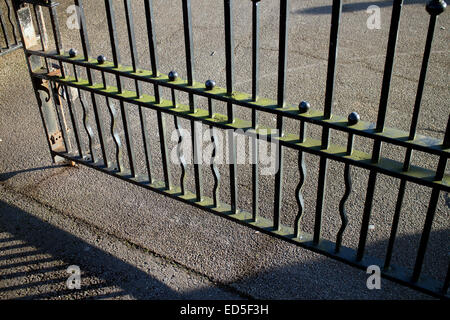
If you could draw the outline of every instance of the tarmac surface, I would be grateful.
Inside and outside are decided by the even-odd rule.
[[[23,53],[20,49],[0,59],[0,299],[383,299],[427,299],[431,297],[384,279],[380,290],[369,290],[366,285],[368,275],[364,272],[255,231],[83,166],[52,165]],[[336,94],[333,113],[344,116],[356,110],[364,121],[376,122],[391,12],[391,1],[344,1],[336,80]],[[307,99],[313,109],[323,109],[328,54],[331,1],[319,0],[309,1],[291,0],[289,15],[289,46],[286,100],[292,104]],[[416,92],[429,17],[424,8],[425,1],[405,0],[400,25],[399,38],[386,126],[408,131]],[[446,11],[438,19],[417,133],[442,139],[449,114],[449,15]],[[218,86],[225,87],[225,58],[222,1],[192,0],[195,76],[196,81],[214,79]],[[186,79],[181,1],[154,0],[155,28],[161,72],[176,71]],[[408,183],[392,262],[412,269],[431,192],[429,188]],[[377,182],[366,254],[383,258],[386,250],[399,184],[398,179],[380,175]],[[261,97],[276,97],[278,49],[278,1],[261,1]],[[235,91],[251,92],[251,1],[234,1]],[[449,264],[450,199],[447,193],[441,191],[423,272],[443,281]],[[330,160],[322,236],[333,241],[340,226],[338,205],[344,193],[343,165]],[[347,203],[349,222],[342,244],[353,248],[357,247],[368,174],[366,170],[353,168],[352,172],[353,190]],[[84,0],[93,57],[101,54],[111,57],[103,2]],[[294,192],[299,180],[296,151],[286,150],[283,192],[282,223],[292,225],[298,210]],[[308,155],[306,159],[308,174],[303,191],[306,209],[302,229],[307,232],[313,231],[319,157]],[[150,69],[144,11],[141,1],[132,1],[140,68]],[[58,12],[64,48],[81,50],[78,31],[67,27],[69,1],[62,0]],[[239,208],[251,209],[251,165],[239,165]],[[273,210],[274,176],[261,176],[260,194],[262,215],[269,218]],[[123,65],[131,65],[122,1],[116,4],[119,43]],[[381,30],[371,30],[366,26],[368,5],[380,6]],[[67,289],[67,267],[78,265],[81,271],[81,290]],[[436,168],[437,158],[417,151],[412,163],[431,169]],[[132,133],[138,147],[142,142],[137,111],[130,108]],[[229,179],[225,165],[219,165],[222,177],[221,200],[229,202]],[[403,161],[405,149],[384,145],[383,157]],[[205,193],[210,196],[213,183],[209,165],[203,165]],[[160,152],[156,146],[152,153],[156,178],[162,179]],[[370,152],[373,143],[357,137],[354,149]],[[140,173],[145,172],[142,148],[135,147]],[[333,131],[332,143],[345,145],[347,137]],[[286,119],[286,132],[297,133],[299,123]],[[236,117],[250,119],[250,111],[235,106]],[[144,118],[156,129],[156,114],[147,111]],[[261,123],[275,127],[275,118],[261,114]],[[193,168],[188,165],[188,189],[193,190]],[[110,121],[103,102],[99,102],[107,129]],[[176,165],[172,165],[172,181],[178,181],[180,172]],[[168,138],[173,130],[173,119],[166,117]],[[310,135],[319,139],[321,130],[311,125]],[[159,146],[156,130],[152,131],[152,145]],[[217,103],[218,112],[225,113],[226,106]],[[198,106],[206,107],[206,100],[198,99]],[[96,136],[94,154],[99,152],[99,144]],[[163,96],[170,100],[170,92],[163,91]],[[189,123],[182,121],[183,128],[189,129]],[[187,96],[180,96],[180,101],[185,103]],[[152,88],[143,87],[151,95]],[[175,140],[167,146],[172,150]]]

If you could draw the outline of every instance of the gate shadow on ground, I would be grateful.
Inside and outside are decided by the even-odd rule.
[[[62,298],[91,299],[112,298],[161,299],[228,299],[234,295],[226,293],[221,294],[217,288],[206,288],[191,292],[181,293],[174,290],[148,273],[84,241],[78,237],[56,227],[18,208],[0,201],[0,293],[0,299],[43,299]],[[69,265],[78,265],[82,272],[82,284],[81,289],[73,290],[67,288],[66,281],[70,275],[65,271]],[[1,252],[14,249],[20,253],[7,254]]]
[[[0,298],[31,299],[74,299],[130,298],[141,299],[224,299],[253,297],[264,299],[378,299],[429,298],[410,289],[397,286],[393,289],[388,280],[383,280],[388,290],[368,290],[365,283],[367,275],[362,271],[351,268],[331,259],[323,258],[247,275],[232,284],[232,288],[222,286],[222,288],[212,287],[200,288],[187,292],[178,292],[146,272],[86,242],[78,237],[56,227],[18,208],[0,201]],[[85,281],[80,290],[71,290],[66,288],[66,281],[69,275],[66,271],[67,267],[73,264],[78,265],[83,272],[81,277]],[[396,248],[406,248],[420,239],[420,235],[412,235],[397,238]],[[449,229],[434,232],[431,237],[435,243],[446,243],[450,233]],[[386,248],[387,240],[373,244],[367,248],[371,254]],[[1,253],[7,250],[18,250],[20,253]],[[429,249],[434,250],[431,243]],[[244,296],[238,292],[245,292]]]
[[[381,8],[392,6],[393,2],[392,0],[388,0],[384,1],[371,1],[355,3],[344,3],[342,6],[342,12],[349,12],[366,11],[369,6],[375,5]],[[325,6],[315,7],[311,7],[294,11],[293,14],[301,14],[316,15],[331,14],[332,10],[332,5],[327,5]],[[426,4],[428,0],[405,0],[403,5],[420,4]]]
[[[29,172],[45,170],[54,169],[64,167],[69,167],[69,165],[67,164],[62,164],[60,165],[53,165],[26,169],[9,172],[0,173],[0,182],[4,182],[9,179],[15,176],[16,175],[23,173],[29,173]]]
[[[267,270],[247,277],[236,283],[238,288],[247,288],[250,295],[257,296],[261,299],[372,299],[435,299],[429,295],[417,291],[383,278],[381,282],[381,290],[369,290],[366,284],[369,276],[365,271],[356,269],[341,262],[326,257],[322,257],[305,263],[300,263]],[[448,242],[450,235],[450,228],[431,232],[422,274],[440,281],[442,287],[449,263],[446,253],[449,249]],[[417,246],[421,239],[421,234],[412,234],[397,237],[395,243],[392,264],[404,267],[412,274],[417,250]],[[366,246],[366,255],[376,257],[383,261],[388,243],[388,239],[371,243]]]

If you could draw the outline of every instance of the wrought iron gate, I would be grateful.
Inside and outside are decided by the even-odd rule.
[[[362,122],[356,112],[342,118],[332,113],[342,0],[332,0],[332,11],[327,79],[324,111],[314,111],[305,100],[297,106],[285,102],[288,37],[289,0],[280,0],[278,91],[276,101],[259,97],[259,7],[264,5],[264,1],[248,0],[252,10],[252,94],[234,92],[234,53],[232,13],[233,0],[224,0],[225,24],[226,88],[219,88],[212,79],[203,84],[194,81],[192,16],[190,0],[181,0],[183,17],[187,79],[180,79],[174,70],[167,75],[159,72],[152,0],[144,0],[151,70],[144,70],[139,67],[131,6],[131,0],[123,0],[132,66],[121,65],[112,0],[105,0],[106,12],[112,56],[112,62],[100,55],[96,60],[91,54],[82,0],[75,0],[80,24],[81,55],[74,48],[67,52],[63,50],[55,2],[51,0],[13,0],[17,21],[21,8],[46,9],[50,17],[52,36],[56,50],[49,50],[48,40],[43,32],[44,22],[35,15],[41,45],[24,48],[52,158],[61,157],[87,166],[231,220],[307,249],[365,270],[371,265],[380,265],[383,277],[437,297],[447,298],[450,279],[450,267],[443,283],[421,273],[440,191],[450,193],[450,176],[445,173],[450,149],[450,118],[442,140],[418,135],[416,131],[436,21],[447,5],[442,0],[432,0],[425,6],[430,18],[419,83],[409,133],[385,127],[385,122],[403,0],[394,0],[377,123]],[[227,129],[249,136],[256,151],[258,139],[269,139],[276,144],[276,160],[279,167],[275,176],[274,212],[271,219],[258,215],[258,200],[259,181],[257,160],[252,166],[252,210],[248,212],[238,209],[237,202],[236,138],[232,133],[229,143],[230,205],[219,199],[220,175],[214,161],[216,150],[216,135],[212,129],[211,141],[213,148],[209,165],[214,179],[213,198],[206,197],[203,192],[202,165],[194,161],[195,192],[186,191],[186,165],[182,153],[178,153],[182,173],[178,184],[171,181],[165,125],[165,115],[174,119],[180,142],[187,137],[182,134],[179,119],[187,119],[190,123],[195,160],[199,155],[196,123],[202,123],[211,128]],[[391,264],[406,183],[422,185],[432,190],[413,270]],[[376,182],[381,174],[401,180],[385,261],[366,256],[365,252]],[[327,168],[330,159],[344,164],[345,193],[339,206],[341,225],[334,242],[321,237]],[[351,167],[358,167],[369,171],[369,180],[366,193],[357,250],[343,246],[341,242],[347,226],[346,202],[352,189]],[[298,204],[298,214],[292,227],[280,223],[283,175],[283,154],[286,147],[297,151],[300,180],[295,191]],[[304,205],[302,190],[306,175],[305,154],[313,154],[320,158],[314,232],[309,234],[300,230]],[[142,115],[143,109],[151,109],[156,111],[164,181],[156,181],[152,175],[152,163],[148,133],[150,129]],[[138,109],[145,157],[146,175],[137,174],[132,136],[129,131],[130,126],[129,109],[131,105]],[[414,150],[437,156],[439,160],[437,168],[433,170],[411,165]],[[383,158],[381,154],[383,143],[405,148],[406,154],[403,162]],[[83,151],[81,131],[78,124],[73,99],[80,99],[88,149]],[[353,149],[354,137],[365,137],[374,143],[371,154]],[[258,125],[258,116],[261,112],[276,115],[276,130]],[[105,99],[110,115],[109,131],[99,115],[97,105],[100,98]],[[332,129],[348,135],[347,146],[335,145],[330,142]],[[284,119],[294,119],[300,123],[300,134],[284,132]],[[320,126],[322,133],[321,141],[307,137],[307,123]],[[251,120],[237,119],[234,114],[234,106],[251,110]],[[214,104],[217,100],[227,104],[227,115],[216,114]],[[92,107],[96,128],[92,128],[88,123],[87,99]],[[190,104],[184,105],[176,100],[179,93],[188,94]],[[195,100],[199,97],[207,98],[208,108],[198,108]],[[147,95],[142,88],[143,83],[153,85],[153,96]],[[125,90],[123,83],[126,79],[134,82],[134,90]],[[117,128],[119,115],[122,121],[124,146]],[[162,87],[170,90],[172,98],[164,99],[161,93]],[[93,139],[98,139],[101,148],[96,153],[93,147]],[[112,135],[114,144],[108,143],[106,135]],[[94,72],[102,77],[98,83],[94,78]],[[64,116],[63,107],[69,115],[67,120]],[[66,107],[60,97],[66,100]],[[113,104],[120,106],[117,111]]]

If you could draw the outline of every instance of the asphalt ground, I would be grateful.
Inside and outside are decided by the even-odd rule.
[[[23,54],[17,51],[0,59],[0,159],[2,254],[0,258],[0,298],[119,298],[240,299],[245,298],[282,299],[416,299],[429,297],[383,279],[381,290],[367,290],[365,273],[321,256],[85,167],[52,166]],[[376,122],[391,12],[390,1],[344,1],[336,78],[336,94],[333,112],[343,117],[356,110],[364,121]],[[289,43],[286,100],[292,104],[307,99],[313,109],[323,109],[328,51],[331,1],[292,1],[289,16]],[[408,131],[416,91],[429,16],[424,9],[424,1],[405,1],[400,26],[398,46],[386,125]],[[225,58],[222,1],[192,1],[194,45],[195,79],[201,82],[212,79],[225,88]],[[439,17],[424,94],[418,133],[442,139],[449,112],[448,12]],[[155,28],[161,72],[177,71],[182,78],[186,78],[181,2],[154,0]],[[408,182],[392,263],[408,267],[413,266],[431,190]],[[383,258],[386,250],[399,184],[398,180],[380,175],[378,179],[366,254]],[[278,1],[261,2],[261,97],[276,97],[278,49]],[[234,4],[235,58],[235,91],[251,91],[251,1],[239,1]],[[441,191],[423,272],[443,281],[448,266],[449,195]],[[344,192],[343,165],[330,160],[323,223],[323,236],[333,241],[340,226],[338,206]],[[358,241],[368,174],[366,170],[354,168],[352,172],[353,190],[347,203],[349,223],[342,244],[355,248]],[[84,0],[93,57],[101,54],[111,57],[103,2]],[[296,151],[285,150],[282,223],[292,225],[298,209],[294,194],[299,178]],[[307,178],[303,191],[306,209],[301,230],[313,231],[319,160],[310,154],[306,158]],[[132,1],[140,66],[150,70],[143,3]],[[73,47],[82,52],[78,32],[66,27],[68,1],[62,1],[58,11],[65,51]],[[251,209],[251,165],[239,165],[239,208]],[[260,209],[263,216],[270,217],[273,210],[274,176],[261,176]],[[131,64],[121,2],[115,2],[122,65]],[[82,291],[67,290],[65,267],[78,264],[82,272]],[[366,10],[371,3],[381,7],[381,30],[369,30],[365,24],[369,15]],[[153,130],[151,140],[155,177],[163,179],[157,132]],[[142,145],[137,109],[130,106],[131,129],[136,147]],[[413,163],[431,169],[436,167],[437,158],[416,151]],[[229,202],[229,178],[226,165],[219,165],[222,177],[221,200]],[[402,161],[405,150],[384,144],[383,157]],[[210,196],[213,183],[208,164],[203,167],[205,194]],[[366,139],[356,138],[355,149],[370,152],[372,144]],[[135,147],[138,171],[145,172],[143,149]],[[104,100],[98,102],[106,129],[111,125]],[[333,131],[331,142],[345,146],[346,136]],[[261,124],[275,127],[275,117],[260,114]],[[297,133],[299,123],[286,119],[286,132]],[[249,119],[251,111],[235,106],[236,117]],[[156,114],[146,110],[145,118],[156,130]],[[188,165],[188,188],[193,191],[193,165]],[[172,165],[172,181],[178,181],[180,172],[178,166]],[[320,139],[320,129],[310,125],[309,135]],[[41,257],[25,253],[35,249],[49,260],[41,263]],[[173,130],[173,119],[166,117],[168,137]],[[87,151],[87,137],[82,129],[83,147]],[[225,113],[225,105],[217,103],[218,112]],[[96,135],[94,153],[99,153],[99,143]],[[197,99],[198,106],[206,107],[206,100]],[[163,98],[170,99],[170,92],[163,90]],[[179,95],[180,102],[186,103],[187,95]],[[152,95],[152,88],[143,86],[144,91]],[[114,148],[109,148],[108,157],[112,159]],[[182,126],[188,130],[190,124],[182,120]],[[168,147],[173,150],[176,141],[171,141]],[[74,105],[82,115],[78,100]],[[108,137],[108,145],[113,146],[112,138]]]

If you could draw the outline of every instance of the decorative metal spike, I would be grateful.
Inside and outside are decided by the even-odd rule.
[[[310,107],[310,103],[306,101],[302,101],[299,105],[299,109],[300,113],[305,113],[309,111]]]
[[[97,57],[97,60],[99,64],[102,64],[106,62],[106,57],[103,55],[101,55]]]
[[[349,126],[350,125],[354,125],[358,123],[360,119],[360,117],[358,113],[354,112],[352,112],[348,117]]]
[[[69,55],[72,59],[73,58],[77,55],[77,51],[75,49],[71,48],[69,51]]]
[[[207,90],[212,90],[216,85],[215,81],[213,80],[208,80],[205,82],[205,86]]]
[[[446,2],[442,0],[432,0],[428,2],[426,6],[426,11],[431,15],[435,15],[437,16],[444,12],[447,6]]]
[[[170,71],[168,75],[169,81],[175,81],[178,77],[178,73],[175,71]]]

